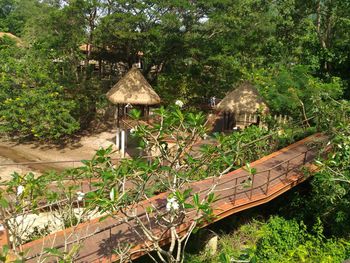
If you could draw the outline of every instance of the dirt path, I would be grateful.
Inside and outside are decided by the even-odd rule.
[[[61,170],[74,167],[81,165],[80,160],[91,159],[97,150],[101,147],[105,148],[111,145],[114,145],[115,131],[113,130],[81,137],[77,142],[72,143],[62,146],[34,142],[28,143],[19,143],[15,141],[10,141],[0,137],[0,177],[4,178],[8,178],[12,171],[27,172],[31,170],[39,171],[41,172],[49,170]],[[113,155],[114,159],[120,157],[120,153],[116,152]],[[56,163],[30,163],[32,162],[60,162]],[[13,165],[13,163],[23,163],[20,165]]]

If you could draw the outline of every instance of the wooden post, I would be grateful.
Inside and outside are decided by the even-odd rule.
[[[236,201],[236,196],[238,184],[238,178],[236,178],[235,180],[235,184],[234,188],[235,186],[234,193],[234,204]]]
[[[117,104],[117,112],[116,110],[117,114],[116,112],[117,118],[117,128],[120,128],[120,119],[119,121],[120,115],[119,108],[119,104]]]
[[[228,114],[227,129],[228,130],[232,130],[231,122],[232,120],[232,114],[230,111]]]
[[[306,164],[307,154],[308,151],[305,151],[304,160],[303,159],[303,164]]]
[[[150,107],[151,106],[147,105],[147,123],[149,121]]]
[[[120,130],[121,129],[117,128],[116,135],[116,149],[119,150],[120,150]]]
[[[223,115],[223,121],[222,128],[222,132],[224,132],[226,123],[226,112],[224,112]]]
[[[126,130],[122,129],[121,134],[121,154],[124,159],[125,155],[125,151],[126,147],[125,140],[125,131]]]
[[[247,119],[247,114],[245,112],[244,117],[244,127],[246,127]]]
[[[254,185],[254,180],[255,176],[256,175],[252,174],[252,178],[251,185],[252,183],[251,187],[250,196],[250,201],[252,198],[253,191]]]
[[[288,175],[289,169],[290,160],[288,160],[286,169],[285,178],[286,180]]]
[[[267,196],[270,181],[270,178],[271,170],[268,170],[268,176],[267,178],[266,189],[265,193]]]

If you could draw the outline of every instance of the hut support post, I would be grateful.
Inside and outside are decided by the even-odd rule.
[[[121,129],[117,128],[116,135],[116,149],[119,150],[120,150],[120,130]]]
[[[226,112],[224,112],[223,115],[223,119],[222,132],[226,131],[225,130],[226,124]]]
[[[146,107],[146,120],[149,121],[149,117],[150,107],[148,104]]]
[[[231,121],[232,115],[231,117],[231,112],[228,112],[227,121],[227,130],[231,130]]]
[[[121,154],[124,159],[125,155],[125,151],[126,147],[125,138],[126,136],[124,128],[121,132]]]
[[[119,120],[120,116],[120,109],[119,104],[117,104],[115,116],[118,130],[120,127],[120,118]]]
[[[119,116],[120,114],[119,109],[119,105],[118,103],[116,109],[115,114],[115,118],[117,127],[116,132],[116,140],[115,142],[117,151],[118,150],[120,150],[120,124],[119,120],[120,116]]]

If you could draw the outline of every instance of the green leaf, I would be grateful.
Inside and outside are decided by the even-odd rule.
[[[54,248],[44,248],[44,252],[45,252],[49,254],[48,256],[56,256],[61,257],[63,254],[63,252],[58,249]]]
[[[193,195],[193,201],[195,206],[198,207],[200,206],[199,197],[199,196],[197,193]]]
[[[193,205],[188,203],[184,203],[184,208],[187,209],[191,209],[195,207]]]
[[[140,120],[141,115],[141,111],[136,109],[132,109],[131,111],[130,109],[129,116],[130,116],[134,119],[138,120],[139,118]]]
[[[207,200],[210,204],[211,203],[215,200],[215,196],[214,193],[210,193],[208,196]]]
[[[2,198],[0,200],[0,206],[4,208],[8,208],[9,207],[9,203],[6,199]]]

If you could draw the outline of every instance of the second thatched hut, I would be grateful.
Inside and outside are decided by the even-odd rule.
[[[225,98],[220,101],[216,106],[216,110],[218,110],[222,115],[223,119],[221,125],[221,130],[231,130],[234,128],[244,129],[246,127],[250,125],[260,125],[260,119],[261,115],[267,114],[269,111],[267,104],[263,98],[260,95],[256,88],[249,82],[243,82],[237,85],[236,89],[227,94]]]
[[[112,103],[116,105],[116,112],[117,130],[116,141],[117,149],[122,149],[122,155],[124,155],[124,150],[126,137],[125,132],[134,125],[131,120],[127,118],[128,111],[132,108],[137,108],[141,110],[144,117],[148,121],[150,106],[158,104],[161,102],[160,98],[138,69],[133,67],[115,85],[110,89],[106,95],[108,100]]]

